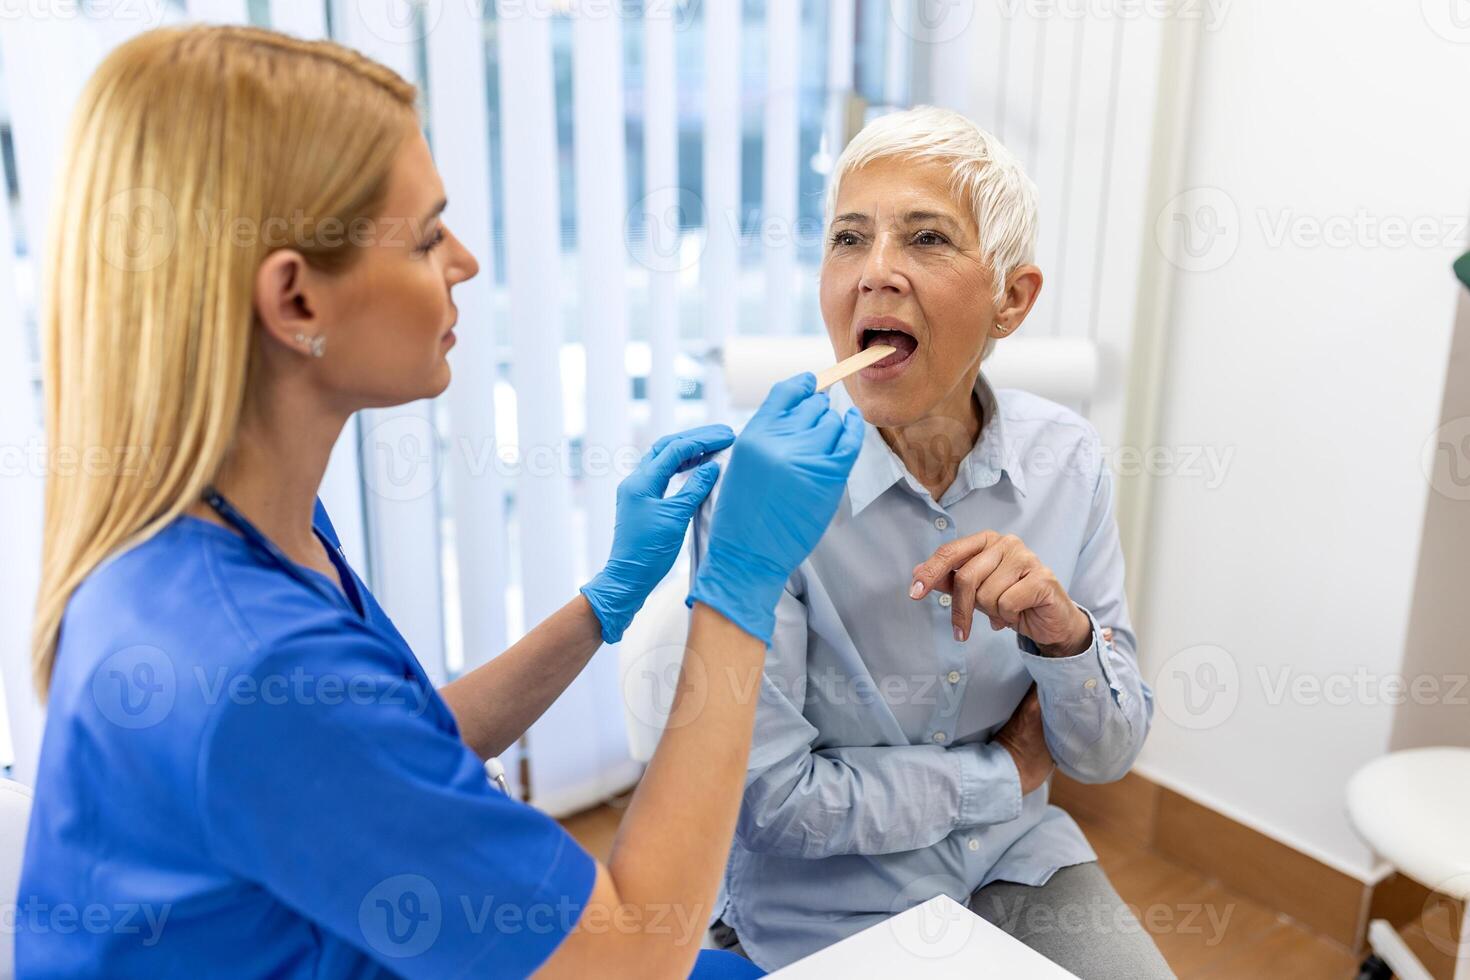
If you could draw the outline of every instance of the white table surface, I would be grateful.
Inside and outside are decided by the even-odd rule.
[[[771,974],[780,980],[828,980],[832,978],[951,978],[967,980],[990,977],[1020,980],[1076,980],[1075,976],[947,896],[940,895]]]

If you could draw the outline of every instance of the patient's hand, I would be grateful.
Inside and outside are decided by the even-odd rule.
[[[911,598],[921,601],[931,590],[953,594],[951,613],[956,642],[969,640],[973,615],[977,610],[988,617],[992,630],[1011,628],[1032,641],[1044,657],[1072,657],[1085,651],[1091,644],[1091,620],[1071,599],[1055,575],[1018,537],[989,530],[943,544],[928,559],[914,568]]]
[[[1044,738],[1041,709],[1036,687],[1033,683],[1011,716],[992,739],[1011,753],[1020,777],[1021,793],[1025,795],[1042,785],[1056,766]]]

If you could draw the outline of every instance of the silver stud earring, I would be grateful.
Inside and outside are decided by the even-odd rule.
[[[294,337],[297,343],[308,346],[311,356],[315,358],[320,358],[324,356],[325,348],[325,337],[320,335],[309,337],[303,333],[297,333]]]

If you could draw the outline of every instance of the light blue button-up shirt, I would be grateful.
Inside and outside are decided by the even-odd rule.
[[[764,673],[743,806],[717,909],[755,962],[768,970],[780,967],[943,892],[963,904],[973,890],[997,879],[1039,885],[1061,867],[1096,859],[1071,817],[1047,802],[1047,786],[1022,796],[1017,770],[1007,750],[991,740],[1035,681],[1039,692],[1047,740],[1060,771],[1085,782],[1115,781],[1128,770],[1142,746],[1152,715],[1152,693],[1140,678],[1124,591],[1124,565],[1113,510],[1113,486],[1096,431],[1079,414],[1020,390],[993,391],[981,376],[975,386],[982,405],[982,434],[937,503],[870,425],[838,513],[818,546],[786,584]],[[948,597],[936,592],[917,602],[908,596],[913,568],[944,543],[989,529],[1016,535],[1047,565],[1093,622],[1093,645],[1078,656],[1048,659],[1012,630],[993,631],[979,611],[968,642],[955,642]],[[694,524],[695,570],[707,544],[712,503],[706,502]],[[832,406],[842,411],[852,402],[840,385],[832,391]]]

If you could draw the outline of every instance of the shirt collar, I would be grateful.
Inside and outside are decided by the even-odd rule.
[[[971,450],[961,462],[954,482],[944,495],[944,503],[956,501],[974,490],[995,485],[1003,472],[1023,497],[1026,493],[1023,469],[1014,453],[994,392],[982,374],[977,374],[974,390],[982,405],[982,431]],[[901,460],[886,443],[875,426],[866,423],[862,450],[850,474],[847,485],[851,511],[854,517],[896,483],[905,482],[919,495],[928,495],[922,485],[909,473]],[[840,414],[853,404],[842,383],[829,390],[832,407]]]

